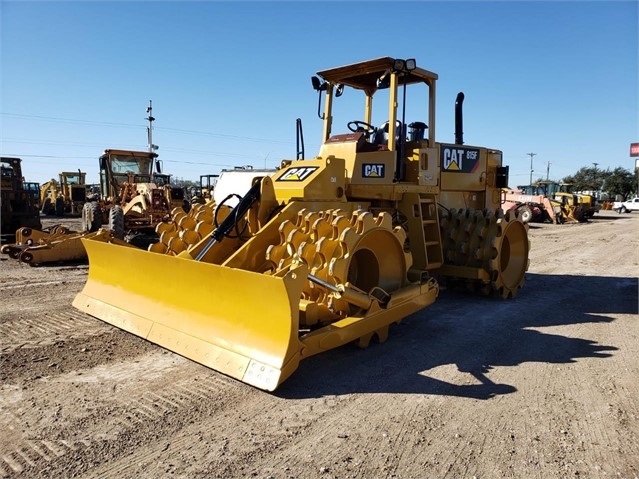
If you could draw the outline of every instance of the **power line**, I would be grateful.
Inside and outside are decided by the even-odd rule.
[[[85,120],[46,116],[34,115],[20,114],[5,112],[0,112],[0,115],[5,116],[22,119],[31,119],[63,123],[81,124],[95,126],[123,127],[124,128],[147,128],[141,125],[122,123],[96,121],[92,120]],[[258,142],[262,143],[283,144],[292,144],[292,141],[277,140],[266,138],[261,138],[210,132],[208,131],[192,130],[168,127],[161,127],[153,126],[154,130],[167,131],[183,134],[207,136],[218,138],[223,138],[237,140]]]
[[[73,119],[57,117],[53,117],[34,115],[19,114],[6,112],[0,112],[0,115],[5,116],[22,119],[33,119],[45,121],[51,121],[65,123],[72,123],[93,125],[100,126],[105,126],[135,128],[144,128],[140,125],[128,124],[124,123],[104,122],[100,121],[86,120]]]
[[[62,159],[86,159],[95,160],[95,157],[81,156],[66,156],[46,155],[24,154],[8,153],[5,155],[9,156],[20,157],[24,158],[28,157],[33,158],[41,158]]]
[[[213,151],[171,147],[169,146],[162,149],[163,152],[196,154],[202,156],[247,159],[255,159],[255,155],[237,153],[233,152],[217,152]],[[96,151],[104,149],[104,145],[99,145],[87,143],[51,141],[38,139],[32,140],[13,138],[4,138],[2,141],[7,142],[25,144],[52,145],[59,146],[69,146],[95,149]],[[139,147],[131,145],[120,145],[123,147],[127,147],[127,149],[135,149]],[[70,155],[63,158],[73,158]],[[17,154],[16,156],[30,156]],[[47,155],[39,155],[43,157]]]

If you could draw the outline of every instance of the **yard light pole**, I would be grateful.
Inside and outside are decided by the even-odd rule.
[[[149,100],[149,105],[146,110],[148,114],[148,118],[144,118],[149,121],[149,126],[147,127],[148,147],[149,152],[152,153],[159,148],[157,145],[153,144],[152,136],[153,128],[153,122],[156,119],[152,115],[152,102],[153,101]]]
[[[533,170],[533,157],[536,156],[536,153],[528,153],[526,154],[530,156],[530,183],[528,184],[532,185],[532,180]]]

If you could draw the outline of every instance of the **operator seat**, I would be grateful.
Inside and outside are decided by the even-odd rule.
[[[374,134],[373,139],[373,144],[380,146],[388,146],[388,141],[389,123],[390,122],[386,121],[378,128]],[[396,141],[403,137],[402,136],[404,128],[402,122],[398,120],[396,130]]]

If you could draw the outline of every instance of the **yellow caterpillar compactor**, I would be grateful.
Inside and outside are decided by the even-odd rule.
[[[435,302],[441,282],[504,298],[514,297],[523,284],[529,253],[527,227],[514,213],[505,215],[499,208],[501,188],[507,186],[507,167],[502,166],[502,154],[498,150],[464,145],[461,133],[461,93],[459,97],[455,144],[435,142],[435,73],[416,67],[415,61],[386,57],[318,72],[312,83],[324,103],[323,142],[315,159],[284,160],[277,170],[255,178],[249,191],[201,239],[179,253],[147,251],[109,241],[108,234],[82,239],[89,257],[88,281],[73,303],[76,308],[209,367],[261,389],[273,391],[292,374],[303,358],[352,342],[364,348],[374,336],[385,341],[391,325]],[[335,107],[344,92],[364,97],[364,120],[350,121],[346,133],[333,134]],[[406,125],[407,105],[414,89],[423,104],[410,104],[420,118]],[[379,112],[385,120],[381,127],[373,127],[373,96],[384,102]],[[122,272],[135,269],[135,280]]]

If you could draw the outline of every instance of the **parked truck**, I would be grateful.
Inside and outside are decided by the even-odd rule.
[[[635,211],[639,211],[639,197],[635,197],[625,201],[617,201],[613,203],[612,209],[620,213],[629,213]]]

